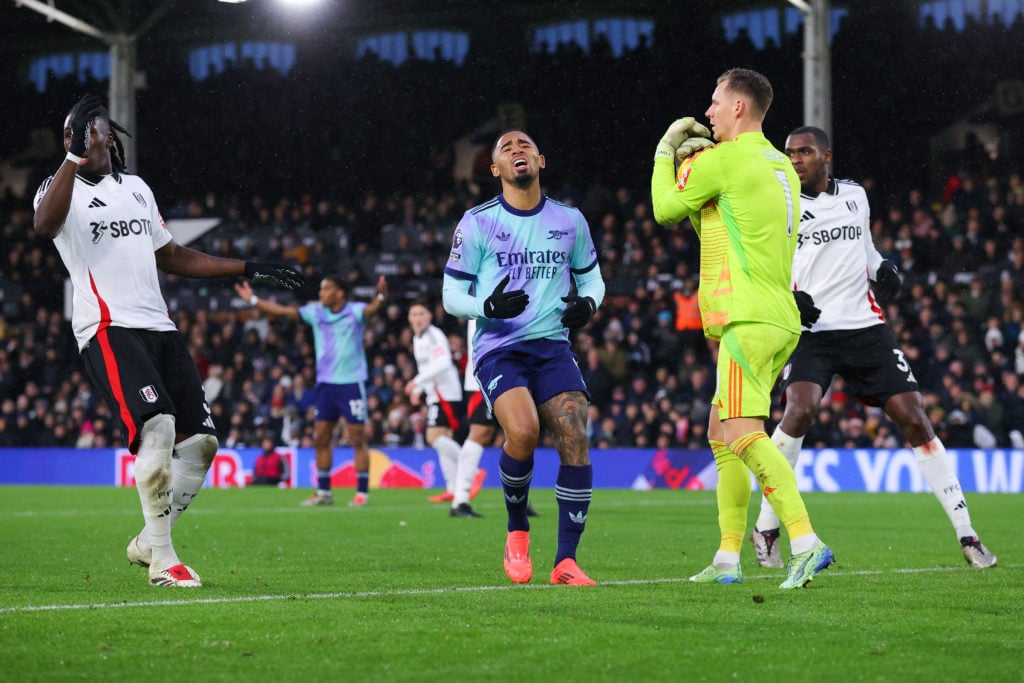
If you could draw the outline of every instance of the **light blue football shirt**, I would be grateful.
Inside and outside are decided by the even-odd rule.
[[[349,302],[337,314],[318,302],[311,302],[298,309],[300,319],[312,327],[316,357],[316,374],[318,383],[347,384],[367,381],[368,376],[367,363],[363,344],[365,303]]]
[[[445,307],[454,314],[479,320],[473,342],[474,363],[498,347],[517,342],[543,338],[568,340],[568,331],[560,321],[567,304],[560,299],[570,293],[571,281],[574,277],[581,296],[591,296],[599,306],[605,292],[595,249],[586,220],[578,209],[544,196],[536,208],[525,212],[512,208],[501,195],[467,211],[456,227],[444,277]],[[523,289],[529,296],[529,304],[523,313],[512,319],[491,319],[483,316],[483,302],[506,275],[512,276],[505,291]],[[463,307],[456,292],[466,292],[474,286],[475,299]]]

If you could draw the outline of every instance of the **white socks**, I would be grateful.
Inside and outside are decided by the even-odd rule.
[[[919,467],[925,479],[945,511],[956,532],[958,538],[969,536],[976,536],[959,481],[950,464],[947,453],[940,439],[936,437],[929,442],[913,449]]]
[[[136,456],[134,472],[145,523],[143,534],[152,548],[151,572],[164,570],[179,563],[171,542],[170,527],[172,467],[171,463],[175,436],[174,417],[169,415],[159,414],[149,419],[142,427],[140,435],[140,445]]]
[[[172,447],[167,469],[170,488],[165,499],[169,507],[163,519],[158,520],[155,525],[150,523],[150,518],[146,515],[146,524],[139,536],[139,542],[144,546],[153,546],[152,565],[158,570],[165,569],[178,563],[170,538],[171,530],[184,511],[201,490],[208,470],[211,465],[219,445],[215,436],[204,434],[195,434]],[[143,452],[144,440],[136,459],[135,467],[137,487],[142,476],[149,476],[150,460]],[[166,520],[167,552],[160,549],[156,539],[163,533],[163,525]],[[174,560],[164,566],[157,558],[165,556]],[[174,433],[172,420],[170,441],[173,445]]]
[[[172,464],[172,501],[170,521],[172,527],[184,511],[201,490],[208,470],[217,451],[218,445],[216,437],[206,434],[196,434],[177,444],[174,448]]]
[[[771,437],[773,442],[781,451],[793,469],[798,460],[804,437],[792,437],[782,431],[780,427],[776,427]],[[761,531],[773,529],[779,529],[781,525],[780,520],[766,497],[762,494],[760,512],[755,527]]]
[[[799,537],[791,539],[790,543],[792,555],[797,555],[811,550],[817,547],[820,542],[819,537],[814,533],[810,533]]]
[[[454,495],[461,447],[451,437],[441,435],[436,437],[432,442],[431,445],[438,453],[442,474],[445,480],[446,491]]]
[[[957,477],[950,464],[947,453],[940,439],[936,437],[929,442],[921,446],[913,448],[918,465],[924,478],[945,511],[959,538],[977,535],[972,526],[968,509]],[[796,465],[804,437],[796,438],[787,435],[777,427],[772,436],[772,440],[780,449],[792,466]],[[780,528],[779,519],[766,499],[762,496],[761,509],[756,525],[757,529],[762,530]]]
[[[460,450],[457,473],[455,480],[454,498],[452,502],[453,508],[463,503],[468,503],[470,499],[470,491],[484,450],[483,446],[467,438],[464,442]]]
[[[719,569],[726,569],[730,567],[738,565],[740,560],[740,553],[728,551],[718,550],[715,555],[712,562],[713,566]]]

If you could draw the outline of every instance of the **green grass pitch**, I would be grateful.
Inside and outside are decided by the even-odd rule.
[[[128,564],[123,550],[142,524],[135,490],[77,487],[0,487],[0,681],[558,681],[1024,681],[1024,506],[1019,495],[971,495],[968,499],[975,526],[1000,563],[994,570],[970,570],[938,502],[929,494],[806,494],[816,532],[836,551],[837,563],[800,591],[779,591],[783,571],[758,568],[748,543],[743,550],[745,582],[738,586],[696,585],[685,580],[708,564],[718,542],[714,492],[596,490],[578,558],[581,566],[602,585],[590,589],[547,585],[555,548],[557,512],[552,490],[535,490],[530,497],[540,513],[532,531],[533,583],[514,587],[501,570],[506,520],[500,490],[486,488],[474,504],[484,519],[452,519],[421,490],[374,490],[368,508],[300,508],[305,492],[273,489],[205,490],[174,529],[178,555],[202,575],[204,587],[193,590],[150,587],[143,569]],[[351,492],[337,491],[340,504]]]

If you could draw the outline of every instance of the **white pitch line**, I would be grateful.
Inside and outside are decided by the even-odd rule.
[[[45,511],[29,510],[15,511],[0,511],[0,518],[50,518],[139,516],[138,504],[134,506],[118,509],[53,510]],[[698,500],[683,498],[667,498],[661,501],[642,500],[636,501],[619,500],[615,501],[599,501],[602,508],[650,507],[710,507],[716,504],[714,499]],[[344,504],[312,512],[296,503],[292,506],[277,508],[261,508],[259,513],[294,514],[340,513],[360,515],[366,514],[366,510],[349,508]],[[443,511],[447,509],[443,506],[417,503],[397,504],[384,503],[373,508],[373,512]],[[210,516],[247,516],[252,514],[253,510],[249,508],[232,508],[190,507],[187,514],[191,517],[195,515]],[[473,506],[482,510],[492,509],[505,511],[500,499],[492,503],[476,504]]]
[[[275,601],[358,599],[362,598],[440,595],[465,592],[478,593],[496,591],[558,588],[550,584],[510,585],[504,584],[499,586],[479,586],[344,592],[213,598],[186,600],[169,600],[59,605],[32,605],[8,607],[0,607],[0,614],[145,607],[162,606],[183,606],[249,603]],[[914,574],[959,571],[971,571],[964,567],[929,567],[925,568],[901,568],[886,570],[829,571],[826,577],[865,576],[892,574]],[[599,582],[601,586],[629,586],[674,583],[689,583],[689,578],[659,578]],[[746,579],[779,579],[781,573],[747,576]],[[1024,565],[1005,565],[1003,569],[1017,569]]]

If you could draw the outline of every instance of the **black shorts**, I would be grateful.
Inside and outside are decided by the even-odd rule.
[[[804,332],[795,350],[782,371],[783,392],[793,382],[814,382],[827,391],[835,374],[842,376],[854,395],[865,405],[882,406],[893,396],[919,390],[916,380],[904,354],[888,326],[882,324],[858,330],[815,332]]]
[[[97,333],[81,352],[87,374],[112,411],[121,421],[130,450],[134,453],[138,448],[139,431],[147,419],[159,413],[175,415],[175,429],[178,434],[203,433],[217,435],[196,366],[179,331],[158,332],[117,327],[109,327]]]
[[[441,398],[438,402],[427,404],[427,414],[426,425],[428,428],[433,427],[439,427],[448,428],[457,433],[462,425],[462,418],[464,407],[462,401],[446,401]]]
[[[476,391],[470,397],[467,404],[467,409],[470,425],[480,425],[492,427],[497,427],[497,422],[483,397],[482,392]]]

